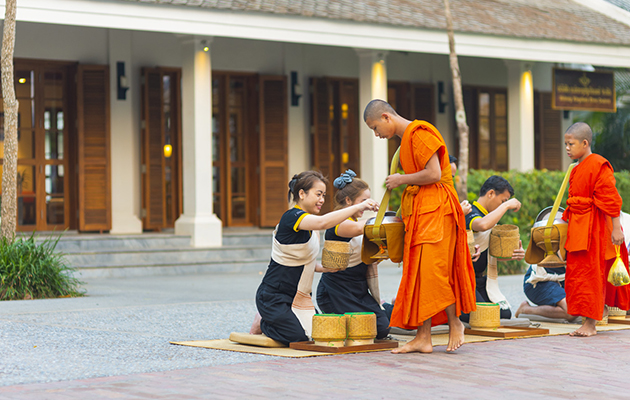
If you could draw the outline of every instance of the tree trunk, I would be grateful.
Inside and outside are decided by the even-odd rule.
[[[454,97],[456,111],[455,116],[459,134],[459,162],[458,169],[460,180],[460,185],[458,189],[458,194],[461,202],[467,198],[467,182],[469,151],[469,129],[466,120],[466,116],[463,99],[461,78],[457,55],[455,51],[455,45],[452,18],[450,10],[449,0],[444,0],[448,37],[449,41],[450,65],[452,73]]]
[[[15,40],[16,14],[16,0],[5,0],[5,15],[3,32],[1,62],[2,88],[4,107],[4,152],[2,182],[1,222],[0,229],[2,237],[12,240],[16,231],[17,209],[17,157],[18,153],[17,130],[18,101],[16,100],[14,84],[14,71],[13,60]]]

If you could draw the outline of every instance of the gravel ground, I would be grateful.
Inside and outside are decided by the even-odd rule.
[[[87,296],[80,298],[1,302],[0,310],[0,386],[120,375],[272,360],[269,356],[170,345],[168,341],[227,338],[232,331],[248,332],[255,310],[254,295],[262,274],[241,274],[199,275],[89,280],[85,286]],[[382,298],[389,300],[395,295],[402,271],[393,265],[383,264],[379,271]],[[522,291],[522,276],[500,277],[502,290],[515,309],[524,298]]]

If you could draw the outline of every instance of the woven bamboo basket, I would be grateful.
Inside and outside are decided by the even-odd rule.
[[[494,303],[476,303],[476,311],[472,311],[470,314],[469,323],[472,328],[498,328],[500,325],[500,308],[498,304]]]
[[[350,257],[352,253],[351,243],[347,242],[326,240],[322,252],[322,266],[328,269],[337,270],[345,270],[348,266]]]
[[[608,316],[606,316],[601,320],[597,320],[596,322],[596,326],[599,326],[608,325]]]
[[[617,307],[608,307],[608,317],[614,319],[625,319],[627,311],[621,309]]]
[[[312,337],[315,345],[318,345],[334,347],[344,347],[347,334],[347,329],[346,316],[341,314],[314,314],[312,322]]]
[[[467,230],[467,241],[469,249],[471,255],[475,253],[475,243],[474,234],[472,230]]]
[[[348,346],[370,344],[374,343],[374,339],[377,335],[376,314],[369,312],[357,312],[353,313],[346,313],[347,319],[347,336],[346,345]]]
[[[490,235],[489,252],[490,255],[496,258],[505,259],[511,259],[512,257],[513,251],[519,247],[520,236],[518,227],[514,225],[498,225],[493,228]]]

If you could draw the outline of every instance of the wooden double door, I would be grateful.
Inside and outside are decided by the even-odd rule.
[[[255,74],[224,71],[212,71],[212,147],[211,152],[213,163],[213,210],[226,226],[251,226],[272,227],[276,225],[288,206],[286,197],[288,177],[288,115],[287,82],[285,76],[268,76]]]
[[[322,172],[330,180],[327,188],[328,198],[323,207],[322,212],[328,212],[334,209],[333,195],[335,191],[332,185],[333,180],[347,169],[351,169],[360,176],[360,123],[357,79],[322,77],[324,78],[311,78],[311,153],[313,168]]]
[[[105,231],[111,229],[109,153],[109,105],[108,66],[90,66],[69,62],[16,59],[14,68],[15,90],[19,102],[18,121],[17,230],[22,231],[41,231],[71,229],[83,231]],[[0,101],[0,174],[4,157],[4,113]]]

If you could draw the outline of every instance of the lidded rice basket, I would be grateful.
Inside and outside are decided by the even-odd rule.
[[[500,306],[495,303],[476,303],[476,311],[472,311],[470,314],[469,323],[472,328],[498,328],[500,325]]]
[[[347,319],[347,339],[346,346],[372,344],[377,334],[376,315],[371,312],[356,312],[354,313],[346,313]]]
[[[315,345],[319,345],[335,347],[343,347],[347,332],[346,316],[342,314],[314,314],[312,322],[312,337]]]
[[[596,322],[596,326],[603,326],[608,325],[608,316],[609,315],[605,316],[600,320],[597,320]]]
[[[608,317],[614,319],[625,319],[626,315],[626,311],[621,309],[617,307],[608,307]]]
[[[328,269],[335,270],[345,270],[348,266],[352,250],[350,242],[326,240],[322,252],[322,266]]]
[[[493,228],[491,232],[489,246],[489,254],[495,258],[504,259],[511,259],[512,257],[513,251],[519,248],[519,244],[520,236],[518,226],[506,224],[504,225],[498,225]]]

